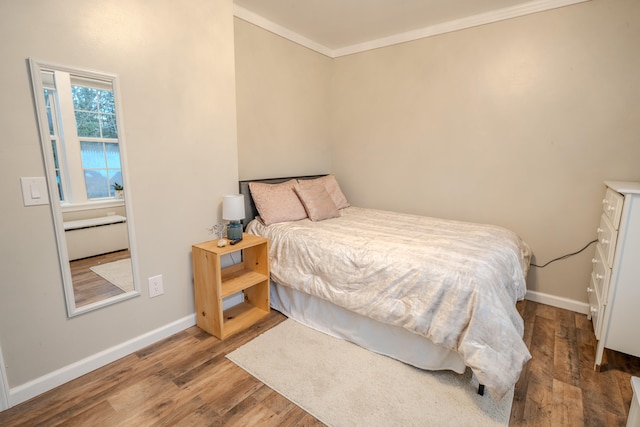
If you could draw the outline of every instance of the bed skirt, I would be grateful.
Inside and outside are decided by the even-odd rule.
[[[332,303],[285,286],[279,285],[272,281],[270,289],[271,307],[289,317],[307,326],[332,336],[352,342],[364,348],[393,358],[416,367],[428,370],[451,370],[460,374],[464,372],[466,367],[462,358],[455,352],[436,345],[426,338],[408,331],[400,327],[390,325],[368,318],[347,310]]]

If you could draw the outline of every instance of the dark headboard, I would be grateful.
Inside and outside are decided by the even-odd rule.
[[[245,213],[245,217],[242,221],[243,230],[245,229],[249,222],[258,216],[258,212],[250,192],[249,183],[254,182],[273,184],[281,183],[293,179],[315,179],[326,175],[325,173],[320,175],[298,176],[294,177],[272,178],[265,179],[245,180],[239,181],[239,193],[244,195]]]

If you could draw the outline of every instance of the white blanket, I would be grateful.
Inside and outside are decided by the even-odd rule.
[[[525,296],[526,288],[525,278],[530,256],[530,249],[515,233],[501,227],[430,218],[354,207],[341,210],[341,217],[318,222],[306,220],[274,224],[266,228],[260,221],[252,221],[246,231],[270,238],[270,269],[273,281],[330,301],[347,309],[382,322],[402,327],[448,349],[458,352],[480,381],[499,397],[514,386],[524,365],[531,357],[522,339],[524,323],[514,304]]]

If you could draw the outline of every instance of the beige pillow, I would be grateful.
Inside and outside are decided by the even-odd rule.
[[[298,185],[294,187],[306,211],[309,218],[313,221],[319,221],[340,216],[339,211],[326,189],[320,184],[316,184],[314,185],[309,185],[304,188]]]
[[[297,181],[293,179],[282,183],[272,184],[253,182],[249,183],[249,188],[257,209],[263,222],[267,226],[278,222],[295,221],[303,219],[307,217],[305,209],[293,188]]]
[[[338,209],[342,209],[350,206],[339,185],[334,175],[326,175],[326,176],[310,180],[298,180],[298,184],[300,188],[306,188],[312,185],[318,184],[322,185],[330,196],[333,201],[335,205]]]

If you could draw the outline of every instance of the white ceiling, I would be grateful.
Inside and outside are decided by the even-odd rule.
[[[577,3],[589,0],[375,0],[234,0],[234,14],[238,17],[331,57],[336,57],[371,49],[480,25]]]

